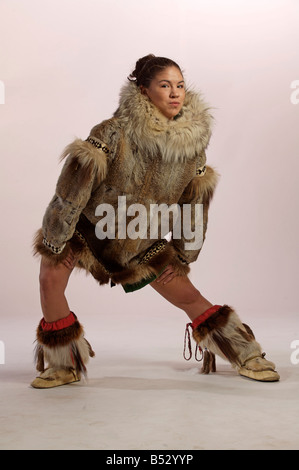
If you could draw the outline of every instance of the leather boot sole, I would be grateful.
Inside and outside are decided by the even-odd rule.
[[[279,375],[276,371],[272,370],[259,371],[255,371],[244,368],[239,368],[238,373],[242,376],[246,377],[253,380],[267,382],[275,382],[280,380],[280,376]]]
[[[45,389],[52,388],[73,383],[81,381],[79,377],[74,369],[67,370],[65,369],[60,369],[56,370],[52,369],[48,369],[39,376],[35,378],[31,384],[32,387],[38,389]]]

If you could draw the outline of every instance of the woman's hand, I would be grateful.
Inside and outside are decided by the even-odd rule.
[[[62,262],[68,269],[73,270],[77,262],[78,258],[78,257],[75,256],[72,250],[70,250],[70,252],[66,258]]]
[[[175,269],[172,265],[168,265],[161,275],[156,279],[156,282],[159,283],[166,284],[170,282],[176,277],[178,276],[178,274]]]

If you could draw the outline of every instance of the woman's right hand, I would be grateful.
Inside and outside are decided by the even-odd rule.
[[[72,250],[71,249],[69,253],[67,256],[62,262],[68,269],[73,270],[78,260],[78,257],[75,256]]]

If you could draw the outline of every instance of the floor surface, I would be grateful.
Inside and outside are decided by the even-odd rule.
[[[17,344],[13,344],[12,336],[16,323],[15,319],[6,321],[1,340],[5,346],[5,363],[0,365],[0,449],[35,450],[43,449],[57,450],[61,449],[92,450],[100,449],[139,450],[282,450],[299,449],[299,366],[290,356],[296,357],[296,351],[291,348],[292,341],[299,339],[297,317],[291,314],[287,328],[278,322],[279,333],[270,329],[266,322],[256,321],[268,358],[275,361],[282,380],[276,383],[261,383],[242,378],[224,361],[217,359],[217,373],[208,375],[199,374],[199,366],[193,359],[189,362],[183,361],[182,352],[184,330],[181,315],[174,314],[170,334],[167,320],[162,320],[158,312],[141,320],[133,313],[128,313],[124,321],[115,322],[108,314],[101,317],[101,322],[89,317],[86,321],[89,332],[87,336],[96,352],[96,357],[90,361],[88,381],[48,390],[33,390],[29,385],[35,374],[32,357],[34,334],[31,322],[20,319],[18,323],[19,334]]]

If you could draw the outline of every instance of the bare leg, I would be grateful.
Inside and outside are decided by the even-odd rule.
[[[76,263],[76,258],[70,253],[67,258],[61,263],[55,266],[49,264],[42,258],[40,269],[40,299],[44,318],[39,323],[36,333],[36,347],[35,351],[36,367],[41,374],[32,381],[31,386],[35,388],[50,388],[79,381],[82,373],[86,374],[86,365],[90,357],[95,356],[90,345],[86,340],[84,336],[84,331],[75,314],[71,313],[65,295],[65,291],[72,271]]]
[[[39,279],[40,283],[40,292],[41,306],[45,321],[49,322],[53,322],[68,316],[70,312],[69,306],[65,296],[65,292],[72,269],[62,264],[55,266],[48,265],[42,258],[40,269],[40,275]]]
[[[164,283],[158,280],[151,283],[151,286],[167,300],[177,307],[183,310],[187,314],[191,321],[195,320],[200,315],[214,305],[204,298],[201,294],[195,287],[187,276],[177,276],[172,278],[170,282]]]

